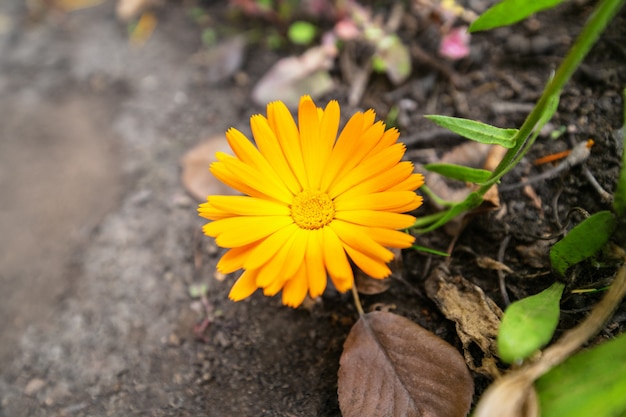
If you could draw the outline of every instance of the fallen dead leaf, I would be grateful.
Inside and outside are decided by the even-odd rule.
[[[299,57],[292,56],[279,60],[261,79],[254,88],[252,92],[252,98],[257,104],[262,105],[275,100],[281,100],[289,107],[296,107],[301,96],[307,94],[315,98],[332,90],[334,84],[328,70],[332,67],[334,59],[337,53],[336,49],[324,45],[311,48]]]
[[[181,178],[183,184],[186,190],[198,201],[204,201],[208,195],[232,195],[237,194],[237,192],[216,179],[209,171],[210,164],[215,161],[215,152],[221,152],[232,153],[224,135],[216,135],[206,140],[190,150],[181,158],[182,173]]]
[[[148,9],[159,4],[161,0],[118,0],[116,8],[116,12],[118,19],[124,22],[127,22],[135,18]]]
[[[340,409],[344,417],[369,417],[388,416],[419,417],[423,416],[464,417],[470,409],[474,389],[473,380],[462,357],[456,349],[432,333],[404,317],[391,313],[375,311],[362,316],[353,327],[344,345],[344,350],[340,360],[338,390]]]
[[[458,275],[453,277],[445,265],[439,265],[426,280],[425,286],[428,297],[432,299],[447,318],[455,322],[457,333],[463,345],[465,359],[470,369],[495,378],[499,373],[495,365],[495,358],[497,354],[497,348],[496,339],[503,311],[477,286]],[[480,365],[476,365],[469,348],[473,342],[481,349],[485,356]]]

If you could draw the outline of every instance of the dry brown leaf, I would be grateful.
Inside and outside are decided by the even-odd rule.
[[[159,4],[161,0],[118,0],[116,8],[116,13],[118,18],[122,21],[127,22],[135,18],[148,9],[155,6]]]
[[[376,279],[371,277],[359,270],[355,271],[355,283],[357,290],[360,294],[371,295],[379,294],[385,292],[390,288],[391,280],[387,278],[388,279]]]
[[[341,412],[344,417],[373,417],[386,416],[421,417],[426,416],[449,417],[464,417],[470,409],[474,389],[472,378],[459,352],[449,344],[415,323],[401,316],[386,312],[376,311],[363,315],[353,327],[344,345],[344,350],[340,360],[338,391]]]
[[[289,107],[297,107],[301,96],[307,94],[315,98],[332,90],[334,83],[328,71],[332,66],[333,61],[337,53],[335,49],[324,46],[312,47],[299,57],[292,56],[281,59],[262,77],[252,91],[252,97],[255,102],[262,105],[275,100],[281,100]]]
[[[464,355],[470,369],[496,378],[499,373],[495,367],[495,362],[494,358],[497,354],[496,338],[503,311],[478,287],[460,276],[452,276],[445,266],[441,265],[427,278],[425,286],[428,297],[432,299],[447,318],[455,322],[457,333],[464,347]],[[470,355],[469,347],[474,342],[485,354],[485,358],[480,366],[474,364],[474,358]]]
[[[214,177],[209,171],[209,167],[212,162],[216,161],[215,152],[224,152],[232,154],[226,138],[222,135],[216,135],[206,140],[190,150],[181,158],[182,172],[182,182],[185,188],[193,197],[199,201],[205,200],[208,195],[229,195],[238,194],[233,189],[225,185]]]

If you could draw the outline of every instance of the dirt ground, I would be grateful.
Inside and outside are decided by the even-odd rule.
[[[127,27],[116,19],[113,2],[67,14],[52,10],[37,15],[19,0],[4,0],[0,5],[0,388],[0,416],[340,416],[336,392],[338,362],[344,340],[357,316],[350,297],[330,291],[312,306],[295,310],[281,306],[280,299],[257,295],[237,304],[226,299],[234,275],[223,282],[214,279],[214,266],[222,251],[200,232],[203,221],[195,215],[196,203],[180,185],[180,156],[202,140],[234,126],[246,131],[249,116],[264,110],[250,102],[250,87],[284,52],[248,47],[239,78],[213,84],[191,57],[203,48],[199,28],[189,14],[189,4],[167,3],[158,10],[158,28],[142,48],[128,44]],[[417,64],[412,77],[400,87],[393,87],[381,76],[374,76],[359,107],[374,107],[381,118],[402,99],[416,104],[400,127],[415,163],[425,162],[427,155],[440,155],[460,141],[439,131],[421,116],[430,112],[473,118],[504,127],[518,127],[591,9],[588,2],[573,2],[528,23],[475,36],[471,56],[457,64],[443,62],[444,69]],[[501,193],[503,210],[475,218],[459,239],[458,247],[495,258],[506,236],[504,261],[516,272],[506,284],[512,300],[543,289],[553,281],[544,252],[526,253],[520,247],[541,248],[536,236],[555,233],[571,208],[580,207],[592,213],[608,207],[577,166],[564,176],[535,185],[536,197],[517,190]],[[626,14],[622,10],[565,91],[551,128],[565,127],[565,134],[557,141],[542,135],[532,152],[532,157],[562,150],[591,137],[596,141],[586,166],[605,190],[613,191],[619,166],[622,89],[626,84]],[[403,281],[393,280],[390,291],[362,299],[367,310],[377,305],[390,306],[459,347],[454,328],[424,294],[423,279],[438,259],[407,252]],[[452,258],[451,269],[480,286],[503,308],[495,273],[477,268],[472,253],[460,249]],[[598,297],[582,296],[567,298],[560,330],[572,326]],[[189,297],[189,285],[207,283],[210,323],[201,341],[193,331],[207,314],[200,302]],[[338,98],[346,115],[353,110],[346,105],[349,87],[336,73],[338,88],[317,102]],[[452,238],[443,231],[420,237],[420,244],[444,250]],[[541,171],[526,160],[503,182],[512,183]],[[210,2],[203,5],[215,22],[227,22],[226,2]],[[599,338],[623,332],[626,320],[624,305]],[[429,53],[428,33],[422,33],[412,41]],[[601,270],[586,280],[596,282],[611,273]],[[476,374],[479,392],[489,382]]]

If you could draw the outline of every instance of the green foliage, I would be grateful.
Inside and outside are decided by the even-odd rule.
[[[600,211],[589,217],[575,227],[561,240],[554,245],[550,251],[550,258],[553,269],[560,275],[564,276],[568,268],[596,254],[608,241],[615,229],[616,223],[615,215],[608,211]]]
[[[563,283],[554,283],[552,286],[537,294],[512,303],[505,311],[497,337],[497,344],[500,357],[504,362],[510,363],[527,358],[550,341],[558,323],[559,317],[559,303],[564,287]]]
[[[317,29],[316,26],[308,22],[302,21],[296,21],[290,25],[287,35],[290,41],[295,44],[300,45],[309,45],[314,39],[317,33]]]
[[[515,144],[515,138],[518,132],[518,129],[502,129],[483,123],[477,121],[453,117],[438,115],[426,115],[425,117],[440,126],[445,128],[466,138],[472,140],[486,144],[497,144],[507,148],[512,148]]]
[[[506,26],[520,21],[535,13],[555,6],[563,2],[563,0],[504,0],[493,6],[485,12],[469,26],[469,31],[474,32],[483,30],[487,30],[498,27]]]
[[[622,416],[626,415],[626,356],[626,333],[613,340],[575,355],[540,378],[535,385],[538,394],[542,417],[586,417],[590,416],[599,417]]]
[[[432,163],[424,166],[424,168],[432,172],[434,172],[449,178],[475,183],[482,183],[488,180],[491,175],[490,171],[481,169],[477,169],[454,164],[440,163]]]

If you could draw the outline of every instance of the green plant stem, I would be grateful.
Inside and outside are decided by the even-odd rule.
[[[360,317],[363,317],[365,314],[361,304],[357,289],[356,288],[356,282],[355,282],[352,287],[351,289],[355,304],[357,311],[358,312]]]
[[[446,210],[442,216],[436,219],[427,227],[419,232],[425,232],[433,230],[465,211],[469,211],[480,204],[485,193],[519,162],[528,151],[534,142],[536,135],[531,138],[532,133],[543,115],[552,98],[560,95],[561,90],[569,80],[609,22],[615,16],[626,0],[603,0],[598,5],[596,9],[592,14],[572,47],[557,70],[554,76],[546,86],[542,95],[516,135],[516,145],[509,149],[500,163],[493,172],[491,176],[476,192],[471,194],[462,202],[457,204],[466,206],[464,210],[454,214],[455,207]]]
[[[597,40],[612,18],[623,4],[625,0],[604,0],[598,5],[567,55],[557,70],[552,80],[548,83],[539,100],[520,128],[517,136],[516,145],[508,151],[502,161],[494,171],[491,178],[478,190],[481,194],[485,192],[505,174],[515,166],[528,150],[533,143],[527,143],[528,138],[540,119],[551,97],[558,95],[574,73]]]

